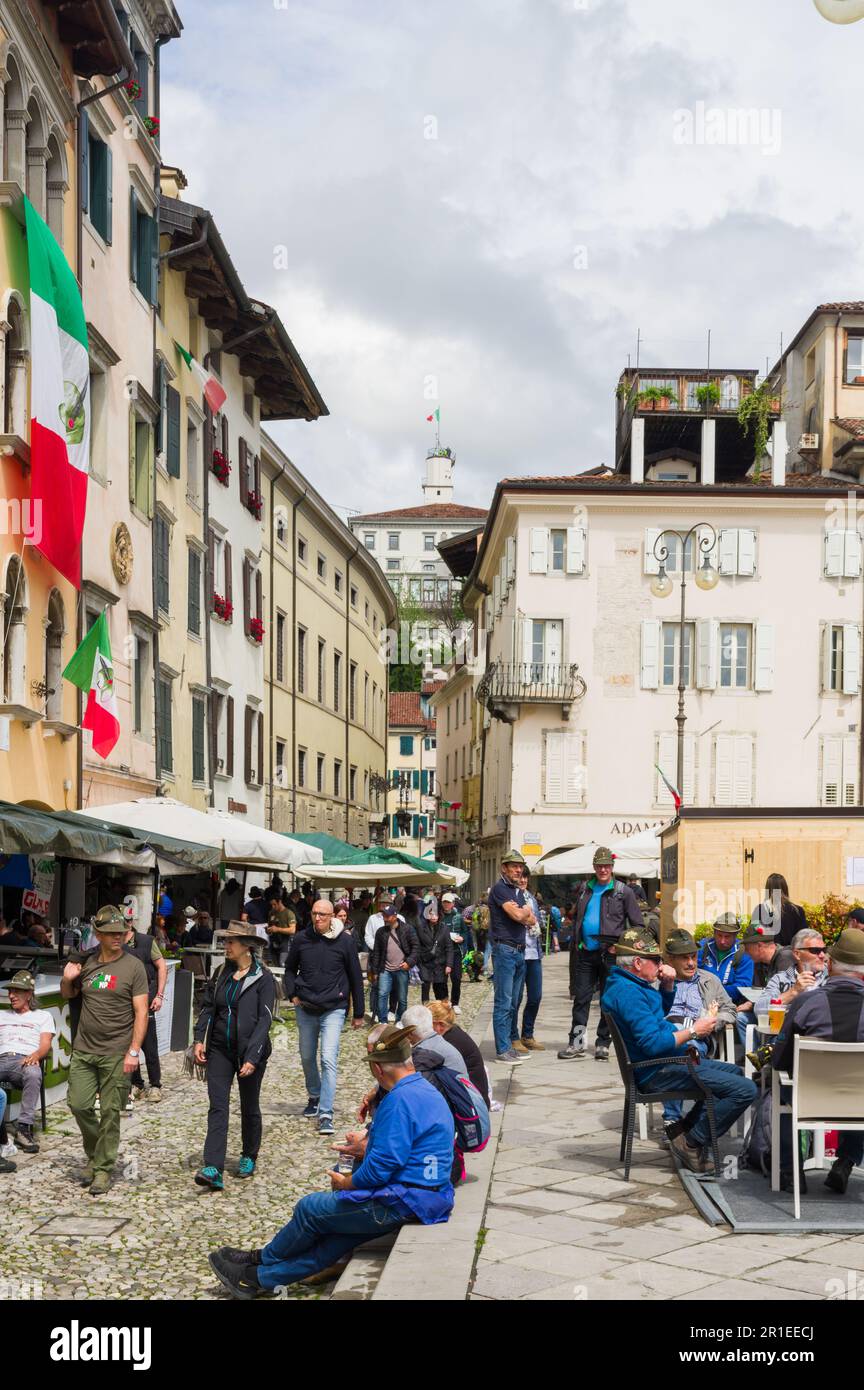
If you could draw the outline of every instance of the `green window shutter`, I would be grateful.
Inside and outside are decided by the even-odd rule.
[[[398,838],[399,834],[398,819],[396,814],[394,813],[392,817],[392,833],[394,838]]]
[[[180,478],[180,393],[169,384],[166,388],[167,400],[167,470],[170,476]]]
[[[152,426],[146,425],[146,457],[145,466],[146,470],[144,491],[145,497],[144,509],[148,517],[152,518],[154,514],[154,486],[155,482],[154,475],[155,464],[154,443],[154,434]]]
[[[129,420],[129,496],[132,503],[137,503],[136,488],[136,417],[134,411],[130,409]]]
[[[147,221],[149,248],[149,292],[146,296],[153,307],[157,307],[159,300],[159,230],[157,217],[149,217]]]
[[[419,790],[420,786],[420,777],[419,770],[412,770],[412,786],[413,790]]]
[[[113,230],[113,158],[111,149],[105,144],[105,217],[104,238],[107,244],[112,244]]]
[[[155,426],[155,450],[157,454],[162,453],[165,447],[164,432],[164,406],[166,385],[163,361],[157,359],[155,371],[155,397],[158,408]]]
[[[402,735],[400,738],[400,755],[409,756],[413,756],[414,748],[413,746],[414,742],[413,737],[409,735]]]
[[[139,284],[138,227],[138,202],[136,190],[133,186],[130,190],[130,220],[129,227],[130,249],[130,277],[134,283]]]
[[[199,635],[201,630],[201,556],[196,550],[190,549],[188,553],[188,615],[187,620],[188,630],[194,634]]]
[[[429,775],[428,770],[423,770],[421,774],[421,793],[427,796],[429,789]]]
[[[205,779],[205,708],[203,700],[199,697],[193,697],[192,706],[192,723],[193,781],[202,783]]]
[[[154,526],[156,553],[156,595],[158,608],[165,613],[169,612],[170,591],[169,582],[169,529],[167,521],[162,516],[157,516]]]
[[[90,178],[89,159],[89,115],[85,108],[80,114],[79,129],[79,180],[81,192],[81,203],[82,211],[89,212],[89,182]]]
[[[418,815],[414,815],[412,819],[412,838],[418,838],[419,832],[419,823],[420,819]]]

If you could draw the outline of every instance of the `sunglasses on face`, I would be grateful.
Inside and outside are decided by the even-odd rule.
[[[828,949],[823,946],[819,948],[809,947],[805,947],[801,948],[804,953],[822,956],[826,955]]]

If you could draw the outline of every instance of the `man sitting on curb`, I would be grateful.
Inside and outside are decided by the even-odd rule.
[[[782,1028],[774,1047],[772,1063],[775,1068],[791,1073],[794,1065],[794,1039],[796,1035],[836,1042],[864,1043],[864,935],[859,930],[846,928],[828,950],[828,977],[822,988],[805,990],[790,1001],[791,990],[786,993],[787,1011]],[[840,1131],[836,1161],[825,1178],[825,1186],[840,1195],[845,1194],[853,1167],[861,1164],[864,1157],[864,1131]],[[781,1188],[792,1191],[792,1136],[790,1115],[780,1115]],[[806,1183],[801,1172],[801,1190],[806,1192]],[[783,1088],[783,1100],[788,1100],[788,1088]]]
[[[675,972],[662,962],[659,945],[643,930],[627,929],[616,944],[615,964],[601,1000],[602,1009],[614,1018],[633,1062],[684,1054],[684,1048],[696,1039],[705,1039],[713,1033],[717,1022],[713,1016],[701,1017],[677,1029],[664,1017],[673,1005]],[[713,1160],[706,1152],[710,1133],[701,1090],[684,1065],[640,1068],[637,1074],[638,1086],[652,1090],[679,1090],[691,1092],[696,1103],[686,1118],[686,1131],[672,1138],[671,1145],[681,1162],[693,1172],[713,1173]],[[755,1099],[758,1088],[733,1064],[707,1059],[699,1061],[699,1079],[713,1095],[717,1137],[722,1136]]]
[[[448,1105],[437,1090],[416,1073],[411,1059],[412,1030],[384,1025],[368,1057],[372,1077],[386,1094],[377,1108],[368,1137],[352,1136],[353,1143],[339,1148],[347,1155],[362,1158],[351,1174],[330,1171],[332,1192],[306,1195],[297,1201],[291,1220],[264,1249],[247,1251],[225,1247],[209,1255],[209,1263],[222,1284],[236,1297],[246,1299],[290,1284],[331,1266],[358,1244],[395,1230],[407,1223],[436,1224],[448,1221],[455,1197],[449,1175],[453,1156],[454,1123]]]
[[[14,1141],[25,1153],[38,1153],[39,1145],[34,1134],[36,1108],[39,1102],[42,1078],[41,1063],[50,1052],[56,1028],[50,1011],[34,1008],[35,979],[28,971],[19,971],[8,983],[10,1010],[0,1011],[0,1080],[8,1081],[23,1094]]]

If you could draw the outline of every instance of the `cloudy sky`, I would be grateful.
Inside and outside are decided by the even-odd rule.
[[[764,369],[820,300],[864,297],[860,139],[864,24],[831,25],[803,0],[434,0],[176,0],[186,31],[163,52],[163,156],[185,169],[190,199],[211,209],[249,292],[276,306],[332,412],[327,420],[275,426],[273,433],[329,500],[344,510],[417,504],[426,448],[434,441],[424,417],[440,404],[443,439],[457,454],[457,501],[486,506],[499,476],[572,472],[613,460],[613,389],[641,330],[643,365],[703,366],[710,328],[714,365]],[[759,114],[743,128],[727,116],[744,108]]]

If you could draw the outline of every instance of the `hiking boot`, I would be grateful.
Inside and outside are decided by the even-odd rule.
[[[511,1040],[511,1050],[521,1055],[527,1056],[529,1054],[530,1050],[525,1044],[524,1042],[518,1039]]]
[[[162,1096],[162,1092],[160,1087],[152,1087],[151,1085],[146,1094],[146,1098],[149,1103],[157,1103],[161,1102]]]
[[[95,1176],[95,1171],[92,1162],[88,1162],[82,1170],[81,1179],[82,1182],[85,1187],[89,1187],[93,1181]]]
[[[512,1048],[504,1052],[496,1055],[495,1060],[502,1063],[521,1064],[525,1059],[524,1055],[521,1055]]]
[[[545,1046],[532,1037],[531,1038],[523,1037],[521,1041],[523,1048],[529,1051],[546,1051]]]
[[[14,1138],[14,1144],[25,1153],[39,1153],[39,1144],[34,1137],[33,1126],[18,1123]]]
[[[4,1158],[0,1158],[0,1174],[7,1173],[12,1173],[17,1171],[17,1164]]]
[[[143,1099],[145,1095],[145,1086],[132,1086],[130,1093],[130,1101],[139,1101]]]
[[[257,1267],[254,1263],[242,1264],[226,1258],[223,1252],[218,1251],[208,1255],[208,1262],[222,1285],[236,1298],[247,1300],[255,1297],[263,1291],[257,1281]]]
[[[686,1168],[695,1173],[700,1173],[705,1171],[701,1166],[703,1161],[701,1148],[692,1146],[687,1142],[685,1134],[681,1133],[671,1140],[670,1147]]]
[[[215,1253],[224,1260],[243,1265],[258,1265],[261,1261],[261,1249],[246,1250],[230,1247],[223,1247]]]
[[[595,1045],[594,1057],[598,1061],[608,1061],[609,1057],[609,1049],[608,1045],[599,1043]]]
[[[103,1171],[97,1171],[89,1188],[90,1195],[96,1197],[104,1195],[108,1192],[111,1186],[111,1175]]]
[[[241,1155],[236,1172],[237,1178],[247,1178],[252,1176],[255,1171],[255,1161],[249,1157]]]
[[[851,1160],[844,1158],[837,1158],[825,1179],[824,1186],[830,1190],[841,1195],[845,1195],[854,1165]]]
[[[780,1175],[780,1190],[785,1192],[794,1193],[794,1187],[793,1174],[791,1170],[781,1170]],[[801,1195],[806,1195],[807,1191],[807,1186],[805,1173],[802,1168],[799,1177],[799,1190]],[[828,1184],[828,1179],[826,1178],[826,1187]]]
[[[699,1171],[704,1174],[714,1175],[716,1171],[712,1152],[710,1146],[706,1145],[700,1150],[699,1161]]]
[[[198,1171],[194,1176],[194,1180],[197,1185],[216,1191],[222,1191],[224,1187],[223,1177],[222,1172],[213,1166],[207,1166]]]
[[[307,1104],[302,1113],[302,1117],[307,1118],[312,1118],[318,1116],[319,1106],[319,1101],[317,1097],[309,1096]]]
[[[558,1051],[557,1058],[564,1060],[581,1059],[585,1057],[585,1050],[584,1043],[570,1042],[566,1048]]]
[[[318,1120],[318,1133],[321,1135],[329,1135],[335,1132],[332,1114],[320,1113]]]

